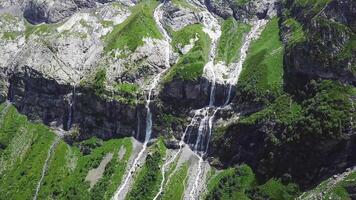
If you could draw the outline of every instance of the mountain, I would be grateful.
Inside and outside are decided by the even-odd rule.
[[[1,0],[0,8],[0,199],[240,199],[348,199],[356,199],[356,113],[354,105],[356,98],[356,56],[355,52],[356,4],[354,0],[175,0],[168,1],[144,0],[61,0]]]

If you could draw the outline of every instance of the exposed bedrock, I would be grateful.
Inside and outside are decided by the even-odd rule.
[[[160,94],[160,98],[164,104],[170,106],[175,110],[179,110],[183,112],[188,111],[192,109],[198,109],[208,105],[210,100],[209,98],[212,87],[212,85],[205,77],[201,77],[196,80],[184,80],[176,79],[166,84]],[[214,91],[215,104],[213,105],[218,106],[223,105],[226,100],[225,98],[228,91],[228,86],[226,85],[216,83]]]
[[[122,104],[115,100],[106,99],[95,94],[91,89],[79,87],[74,89],[72,86],[59,83],[52,79],[48,79],[41,74],[29,68],[8,74],[9,79],[8,90],[8,98],[19,111],[29,117],[29,119],[36,121],[41,121],[47,125],[63,128],[65,131],[72,127],[74,132],[79,131],[75,136],[75,140],[80,140],[95,136],[105,139],[135,135],[137,128],[137,115],[145,115],[143,111],[144,107],[140,105],[136,106]]]
[[[220,161],[214,163],[219,167],[229,166],[241,163],[246,163],[255,169],[256,173],[264,179],[268,179],[272,177],[281,177],[293,179],[305,189],[319,183],[323,179],[343,171],[347,168],[356,165],[356,158],[353,156],[356,152],[356,134],[347,135],[343,138],[337,139],[322,139],[317,136],[304,136],[296,141],[287,142],[276,145],[270,140],[270,128],[278,129],[275,123],[271,122],[260,127],[253,125],[238,124],[230,126],[223,135],[218,135],[213,136],[209,151],[209,153]]]

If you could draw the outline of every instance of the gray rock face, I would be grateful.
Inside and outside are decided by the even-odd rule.
[[[73,0],[56,1],[54,0],[50,1],[46,1],[30,0],[26,5],[24,9],[24,17],[30,22],[34,24],[45,23],[53,23],[58,22],[74,14],[78,9],[83,8],[89,8],[95,6],[95,2],[91,0],[89,1],[83,0],[79,0],[71,1]]]
[[[209,10],[222,17],[223,18],[233,17],[238,20],[244,21],[248,21],[254,18],[264,19],[265,18],[270,18],[276,14],[276,0],[264,0],[248,1],[245,3],[237,3],[236,1],[228,0],[206,0],[206,4]]]
[[[165,12],[163,17],[164,23],[170,27],[175,31],[179,30],[189,25],[198,23],[200,22],[200,18],[199,14],[194,12],[187,8],[185,8],[179,7],[171,3],[167,3],[164,7]]]
[[[136,111],[137,108],[133,106],[122,104],[116,101],[101,98],[88,88],[76,88],[74,93],[72,86],[58,83],[53,79],[49,79],[45,77],[40,73],[26,66],[22,71],[8,74],[9,80],[8,98],[16,107],[20,112],[28,116],[31,120],[40,121],[50,126],[61,127],[66,130],[71,128],[78,129],[81,134],[74,137],[75,140],[80,140],[95,136],[105,139],[135,135],[137,124],[136,117],[136,113],[145,113]]]

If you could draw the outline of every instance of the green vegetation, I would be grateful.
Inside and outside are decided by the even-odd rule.
[[[250,47],[248,53],[247,58],[243,66],[243,68],[237,87],[238,95],[242,101],[246,102],[263,103],[267,103],[277,97],[282,92],[283,62],[283,55],[284,49],[279,37],[278,19],[274,17],[266,26],[259,39],[253,42]]]
[[[74,144],[76,148],[71,149],[74,159],[75,167],[67,178],[63,179],[62,186],[64,191],[58,196],[65,199],[110,199],[120,184],[124,174],[127,162],[132,152],[132,144],[130,138],[118,139],[113,139],[105,142],[95,138],[80,143]],[[106,167],[103,176],[89,191],[89,183],[84,180],[87,175],[89,170],[98,167],[101,161],[107,153],[112,153],[113,157]],[[118,155],[120,147],[123,147],[126,151],[121,161]],[[68,155],[57,156],[59,157],[68,156]],[[68,166],[72,165],[69,162]],[[49,172],[52,171],[50,167]],[[54,168],[53,171],[58,170]],[[70,155],[72,153],[66,153]],[[54,191],[51,188],[50,191]]]
[[[208,186],[208,194],[206,197],[207,200],[215,200],[219,199],[223,200],[236,199],[249,199],[246,194],[247,190],[251,188],[255,181],[255,177],[253,172],[251,168],[246,165],[242,165],[237,168],[232,168],[222,172],[215,176],[209,181]]]
[[[220,38],[217,50],[217,60],[220,61],[224,61],[228,64],[232,63],[232,62],[236,61],[239,55],[239,51],[242,45],[243,39],[245,34],[250,31],[250,26],[247,24],[241,22],[237,22],[233,17],[231,17],[224,21],[224,22],[222,26],[222,34]]]
[[[137,101],[137,97],[139,93],[139,89],[140,89],[138,85],[133,83],[119,83],[115,85],[115,98],[119,100],[121,102],[133,105],[135,105]]]
[[[298,187],[296,184],[290,183],[285,185],[279,180],[275,179],[271,179],[264,184],[260,186],[258,186],[257,190],[258,196],[260,196],[273,200],[283,200],[281,199],[288,200],[294,200],[296,196],[298,193]]]
[[[197,9],[185,0],[172,0],[172,3],[175,5],[180,7],[189,9],[193,11],[196,11]]]
[[[289,47],[292,47],[297,44],[306,41],[306,34],[303,29],[303,27],[298,21],[293,18],[289,18],[283,22],[283,25],[289,28],[290,30],[290,34],[288,44]]]
[[[187,179],[188,171],[189,166],[188,163],[184,163],[186,164],[181,165],[174,173],[171,178],[170,181],[165,188],[162,199],[165,200],[181,200],[183,197],[185,187],[185,183]]]
[[[144,44],[143,38],[147,37],[154,38],[158,38],[158,39],[162,37],[153,18],[154,9],[157,5],[159,1],[151,0],[142,1],[131,9],[132,14],[122,23],[114,27],[114,30],[105,36],[106,45],[105,50],[108,52],[115,49],[119,49],[124,50],[126,48],[132,52],[139,46]]]
[[[153,145],[150,150],[151,152],[147,157],[145,163],[135,179],[133,186],[126,199],[131,200],[150,200],[154,198],[159,189],[161,180],[162,179],[160,171],[160,165],[161,167],[163,157],[165,156],[166,148],[163,143],[162,139],[159,139],[158,142]]]
[[[0,193],[1,191],[0,199],[32,199],[36,187],[41,175],[42,166],[46,159],[48,150],[53,142],[55,136],[48,128],[40,124],[34,124],[27,121],[26,117],[18,114],[15,108],[11,106],[4,115],[0,125],[0,177],[1,175],[0,184]]]
[[[235,0],[234,2],[236,6],[243,6],[250,2],[252,0]]]
[[[86,79],[82,79],[80,83],[81,86],[90,88],[94,91],[96,95],[101,96],[102,96],[108,93],[108,92],[106,89],[106,70],[105,68],[101,68],[97,70],[93,76],[89,77]]]
[[[302,197],[317,196],[322,193],[323,195],[323,199],[336,199],[349,200],[351,199],[349,194],[348,189],[356,186],[356,172],[353,171],[347,175],[342,179],[338,182],[335,182],[334,178],[330,178],[324,181],[317,186],[311,190],[306,192]]]
[[[283,184],[280,180],[272,179],[261,185],[259,185],[251,168],[245,164],[235,168],[231,168],[223,171],[214,176],[209,180],[207,188],[208,189],[208,193],[205,199],[223,200],[236,199],[248,200],[253,199],[260,199],[283,200],[292,200],[297,195],[298,189],[296,185],[291,183]]]
[[[210,47],[210,39],[208,35],[202,31],[202,25],[190,25],[179,31],[173,33],[173,38],[172,43],[176,48],[178,44],[184,45],[189,44],[189,40],[191,39],[192,35],[196,34],[196,36],[198,39],[195,43],[194,47],[186,54],[182,56],[179,60],[177,64],[170,68],[168,74],[164,77],[164,81],[168,82],[175,78],[186,80],[192,80],[196,79],[202,75],[204,66],[208,62],[208,58]]]
[[[276,127],[287,128],[283,131],[278,129],[276,130],[271,130],[271,139],[274,144],[278,144],[281,142],[298,140],[303,136],[309,136],[314,135],[321,139],[324,138],[342,138],[343,133],[350,123],[350,119],[355,118],[356,114],[353,112],[352,103],[350,99],[351,96],[356,94],[354,89],[350,86],[344,86],[336,82],[326,80],[318,82],[313,81],[307,86],[308,90],[304,94],[304,100],[300,103],[295,102],[289,95],[283,95],[278,98],[271,104],[264,109],[249,116],[241,119],[240,123],[252,125],[255,124],[262,124],[268,121],[272,121],[276,122]],[[282,134],[282,137],[275,137],[273,136]]]
[[[25,38],[27,39],[32,35],[34,34],[39,35],[47,35],[51,33],[56,32],[57,24],[46,24],[34,25],[27,23],[26,22]]]
[[[20,35],[22,34],[19,32],[4,32],[2,38],[6,40],[14,40]]]
[[[312,14],[316,14],[320,12],[331,0],[295,0],[294,3],[296,5],[299,7],[302,7],[307,10],[304,12],[311,12]]]
[[[113,139],[109,141],[103,141],[96,138],[93,138],[82,142],[74,143],[72,147],[61,140],[52,153],[46,174],[43,180],[39,194],[39,199],[110,199],[121,181],[126,168],[126,164],[131,154],[132,146],[130,138],[118,139]],[[0,190],[1,194],[0,199],[32,199],[41,174],[42,169],[50,147],[54,141],[55,135],[50,129],[43,125],[29,122],[25,116],[19,114],[14,107],[10,106],[0,123],[0,139],[1,143],[0,156]],[[114,154],[111,160],[106,166],[104,174],[93,187],[89,191],[89,183],[85,181],[88,171],[97,167],[105,155],[110,153]],[[118,155],[121,147],[125,148],[126,151],[121,160]],[[0,108],[5,112],[2,105]]]

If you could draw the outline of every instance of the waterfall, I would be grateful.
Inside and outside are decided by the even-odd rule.
[[[124,181],[117,190],[112,198],[113,200],[124,199],[126,194],[124,194],[124,190],[128,185],[131,180],[134,173],[137,169],[139,160],[140,160],[146,151],[148,142],[150,141],[152,133],[152,115],[151,111],[150,106],[153,96],[154,89],[157,87],[162,76],[170,67],[170,43],[171,39],[161,23],[161,20],[163,16],[163,13],[161,9],[164,3],[162,3],[154,10],[154,18],[162,35],[164,36],[165,40],[165,64],[166,68],[156,75],[153,80],[149,87],[145,106],[146,110],[146,122],[145,139],[142,148],[139,153],[135,159],[124,180]]]
[[[72,123],[73,114],[74,110],[75,97],[76,93],[76,88],[77,87],[73,86],[72,95],[69,105],[69,109],[67,122],[66,124],[67,130],[70,130]]]
[[[229,76],[226,82],[228,85],[228,91],[224,105],[224,106],[228,105],[231,99],[232,88],[238,81],[240,74],[242,70],[243,63],[244,63],[247,57],[247,52],[251,43],[253,40],[258,38],[261,33],[263,29],[262,28],[267,22],[267,20],[261,20],[255,21],[251,30],[246,37],[240,49],[240,56],[238,62],[232,64],[232,72],[229,73]]]
[[[59,141],[60,137],[56,137],[54,141],[50,147],[48,151],[46,159],[42,168],[41,176],[37,184],[35,194],[33,198],[33,200],[37,200],[38,196],[43,180],[45,176],[46,171],[47,171],[51,155]]]
[[[196,199],[200,196],[197,190],[199,186],[199,181],[203,173],[203,157],[207,154],[212,133],[213,123],[214,118],[217,111],[229,105],[231,99],[233,86],[237,83],[239,77],[242,70],[242,66],[247,57],[247,52],[252,41],[258,37],[267,21],[265,20],[257,20],[253,25],[252,29],[247,35],[240,49],[240,56],[238,62],[234,63],[230,66],[232,69],[229,74],[228,79],[224,81],[228,88],[223,105],[218,107],[215,106],[215,90],[216,78],[214,61],[216,52],[217,41],[219,40],[221,33],[219,24],[216,18],[208,11],[206,7],[197,0],[188,0],[189,3],[196,7],[200,7],[203,11],[201,13],[203,17],[202,20],[204,27],[203,31],[208,34],[212,41],[208,62],[204,67],[204,74],[211,82],[211,87],[209,99],[209,105],[201,109],[196,110],[193,120],[199,122],[197,133],[197,138],[195,144],[191,147],[194,151],[199,159],[198,164],[198,169],[191,189],[189,195],[189,199]]]
[[[186,135],[189,130],[190,127],[194,126],[196,121],[194,120],[195,118],[195,116],[194,116],[192,121],[191,122],[186,128],[180,140],[179,144],[179,148],[177,152],[163,165],[161,169],[162,179],[160,184],[160,188],[158,192],[155,196],[153,200],[157,200],[160,196],[163,191],[164,187],[165,179],[165,175],[166,167],[168,166],[175,161],[178,156],[182,150],[185,143],[184,144],[184,140],[186,136]],[[173,171],[168,178],[166,184],[167,185],[170,181],[171,178],[173,174]]]

